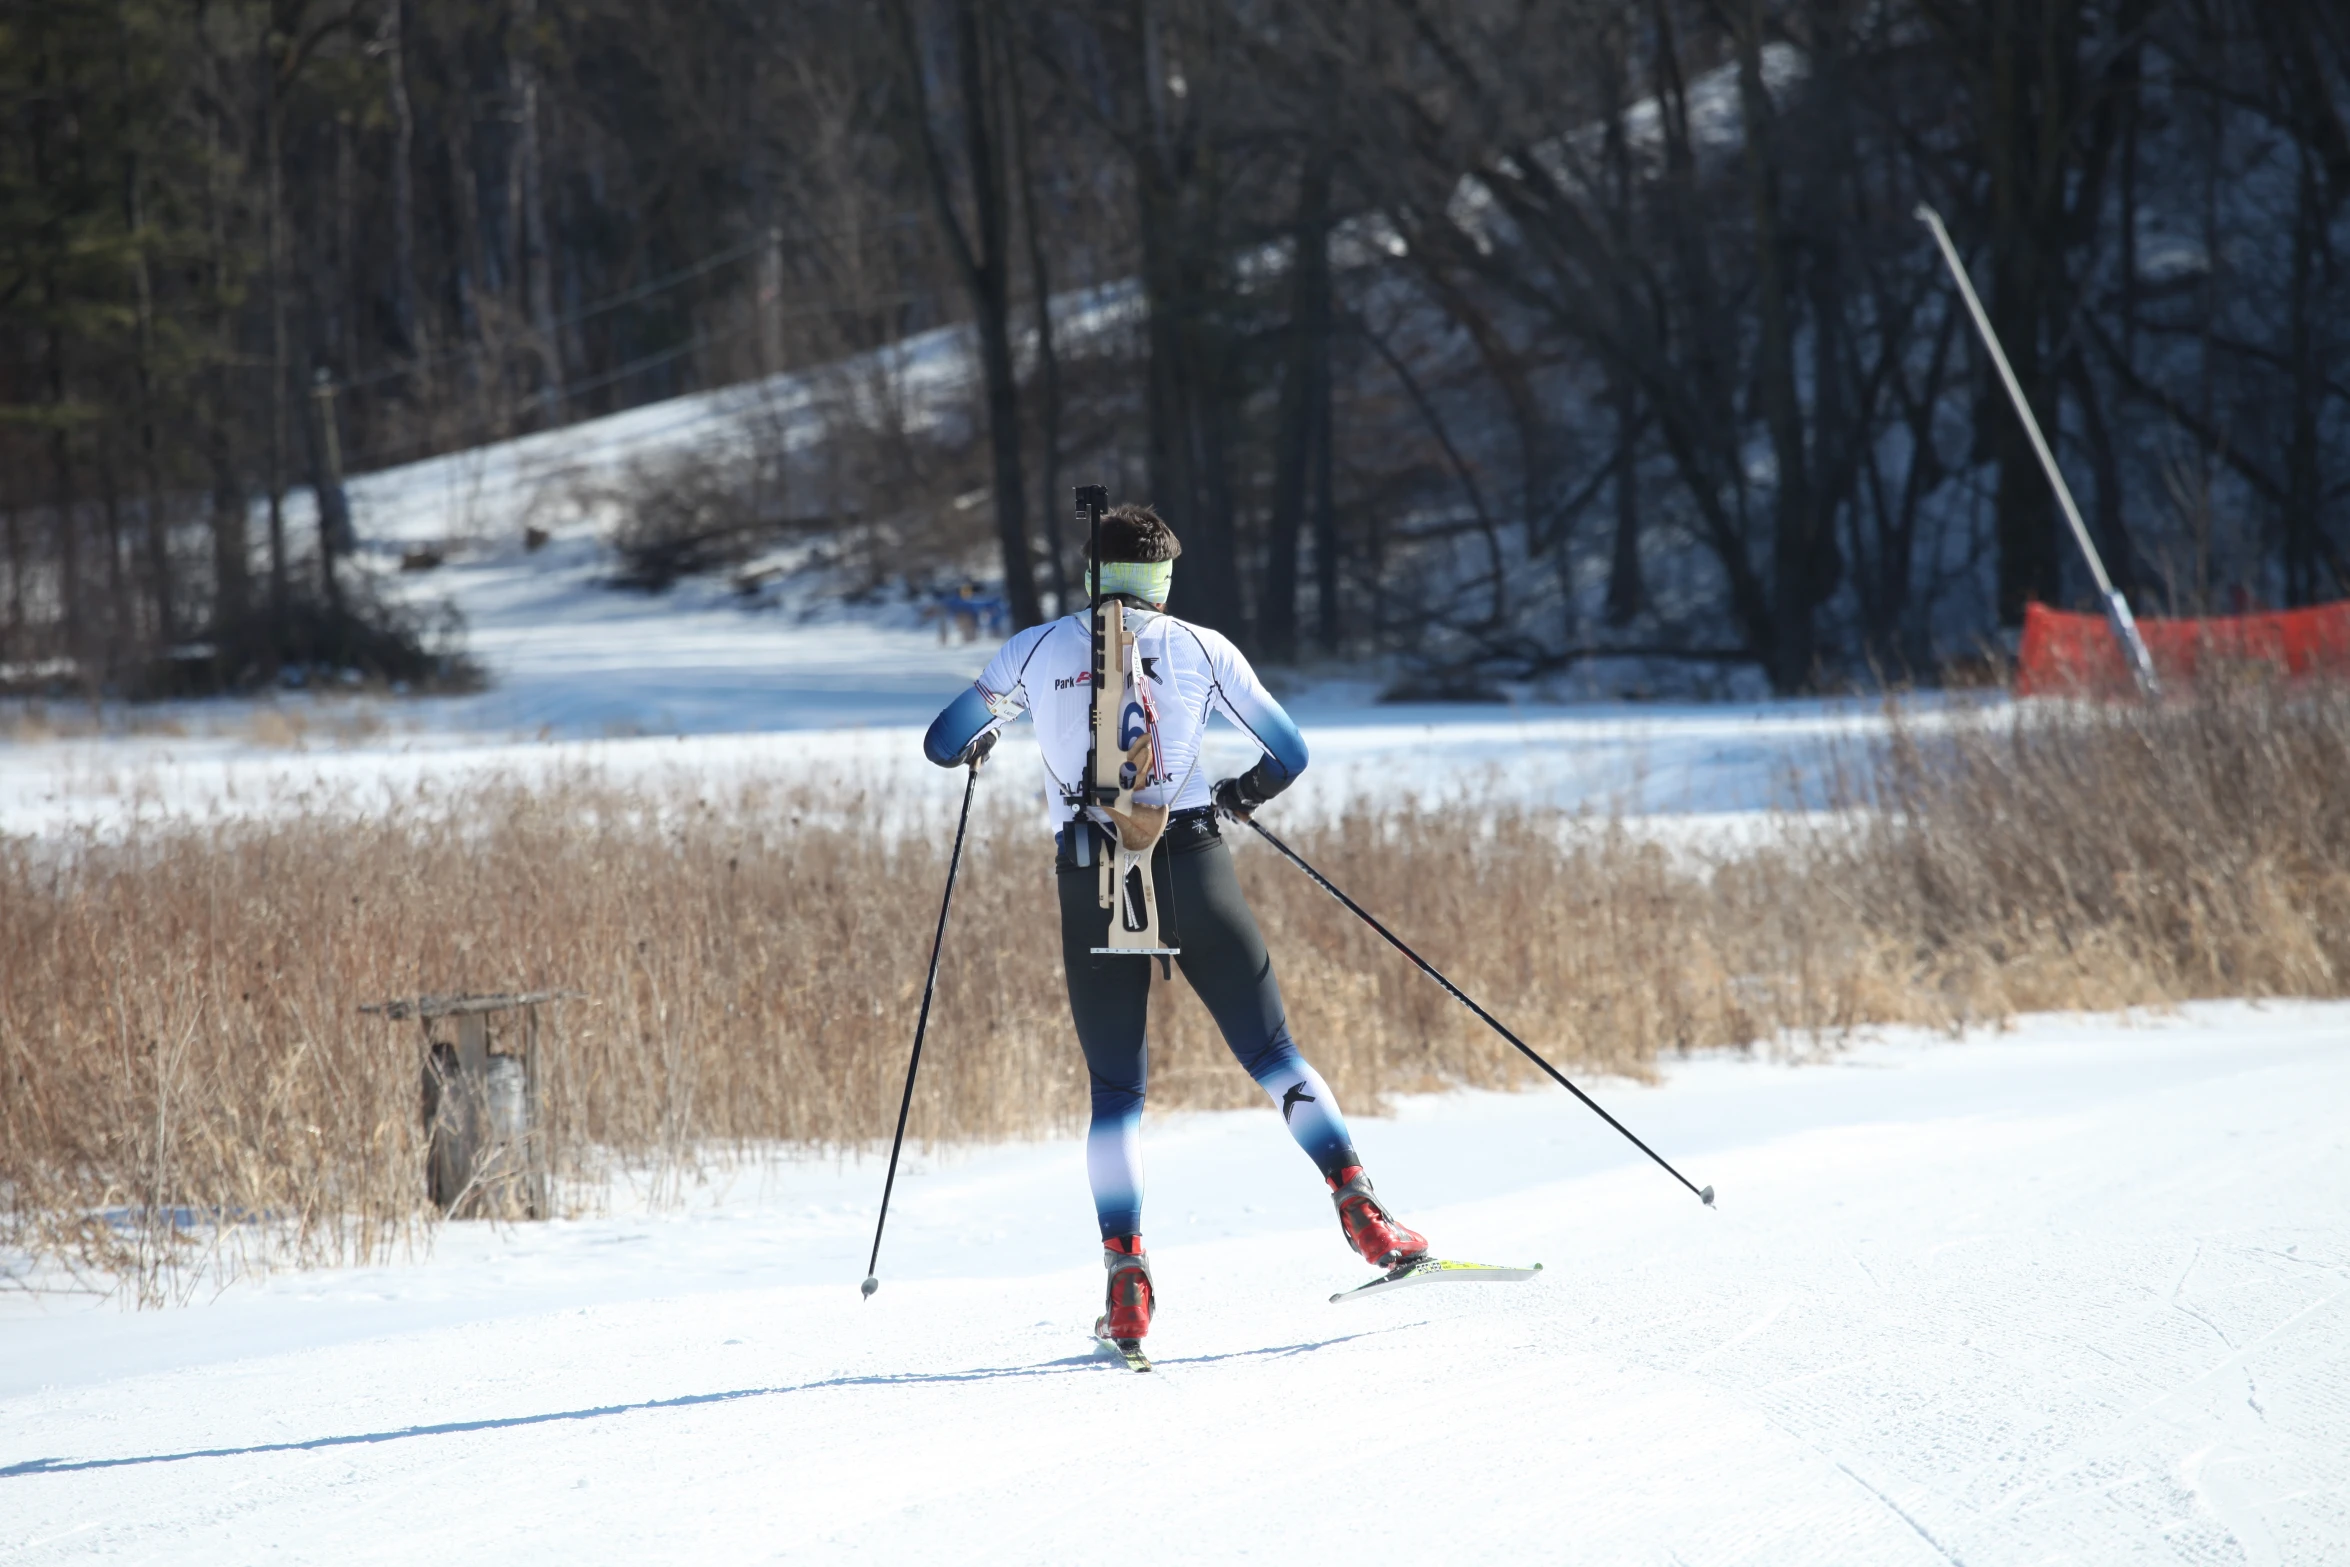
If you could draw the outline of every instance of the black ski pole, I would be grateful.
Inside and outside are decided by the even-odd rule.
[[[1700,1189],[1528,1045],[1274,834],[1251,818],[1244,818],[1249,826],[1326,891],[1535,1064],[1710,1207],[1714,1206],[1714,1190],[1710,1185]]]
[[[868,1299],[878,1290],[877,1261],[916,1078],[937,976],[944,936],[978,772],[985,757],[971,762],[952,853],[901,1103],[868,1270],[860,1289]]]

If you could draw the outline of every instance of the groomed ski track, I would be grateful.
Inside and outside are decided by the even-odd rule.
[[[1673,1064],[1663,1087],[1603,1086],[1608,1102],[1722,1193],[1711,1214],[1557,1092],[1418,1099],[1358,1128],[1385,1195],[1450,1254],[1549,1264],[1531,1284],[1418,1291],[1338,1310],[1326,1296],[1356,1278],[1313,1179],[1266,1112],[1157,1118],[1147,1127],[1152,1255],[1165,1300],[1147,1378],[1102,1363],[1087,1340],[1101,1280],[1075,1139],[919,1160],[900,1186],[876,1299],[858,1297],[879,1164],[783,1166],[702,1195],[686,1212],[511,1228],[448,1226],[428,1262],[246,1284],[205,1307],[137,1315],[55,1299],[0,1299],[0,1560],[52,1562],[931,1562],[1504,1560],[1587,1563],[2323,1563],[2350,1556],[2350,1006],[2218,1004],[2131,1022],[2045,1018],[1959,1042],[1895,1036],[1810,1067],[1715,1059]]]

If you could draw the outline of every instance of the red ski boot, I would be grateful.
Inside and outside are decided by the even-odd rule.
[[[1108,1238],[1104,1242],[1104,1264],[1108,1274],[1105,1314],[1097,1325],[1097,1336],[1131,1351],[1148,1334],[1155,1303],[1155,1288],[1147,1256],[1138,1234]]]
[[[1378,1268],[1394,1268],[1425,1255],[1430,1248],[1427,1240],[1395,1219],[1375,1198],[1371,1182],[1359,1166],[1348,1166],[1329,1179],[1337,1212],[1347,1240],[1363,1259]]]

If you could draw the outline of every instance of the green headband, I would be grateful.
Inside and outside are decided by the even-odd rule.
[[[1164,604],[1170,592],[1174,564],[1172,560],[1152,562],[1104,562],[1098,567],[1099,592],[1104,595],[1127,594],[1154,605]]]

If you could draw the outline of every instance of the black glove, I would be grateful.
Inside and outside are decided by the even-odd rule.
[[[1244,800],[1238,777],[1224,779],[1214,784],[1211,792],[1215,807],[1220,814],[1246,822],[1254,808],[1254,804]]]
[[[999,731],[990,729],[984,731],[970,742],[956,760],[956,765],[968,766],[976,770],[987,760],[997,742]]]
[[[1281,793],[1292,780],[1266,756],[1245,773],[1216,783],[1211,792],[1215,806],[1221,813],[1243,822],[1248,822],[1254,811]]]
[[[1251,787],[1254,772],[1218,781],[1213,787],[1212,796],[1215,806],[1220,813],[1244,823],[1249,821],[1255,810],[1266,802],[1267,797]]]

